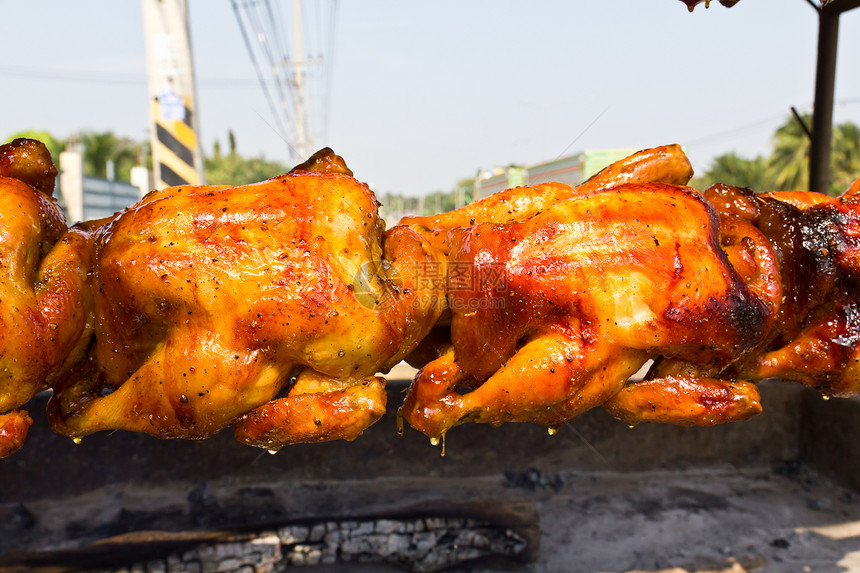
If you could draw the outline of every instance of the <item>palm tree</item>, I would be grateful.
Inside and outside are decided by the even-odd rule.
[[[860,127],[850,121],[837,126],[834,130],[831,167],[831,186],[830,191],[832,195],[842,194],[856,179],[860,178]]]
[[[775,147],[769,161],[776,190],[808,189],[809,156],[810,142],[805,132],[795,119],[791,118],[788,122],[778,129],[774,136]],[[833,131],[830,172],[830,194],[835,196],[841,193],[856,179],[860,176],[860,127],[850,121],[834,126]],[[805,113],[804,122],[809,125],[812,117]]]
[[[80,135],[80,139],[83,149],[84,170],[86,174],[97,177],[106,178],[106,169],[107,161],[113,158],[116,150],[116,138],[114,134],[109,132],[98,133],[90,132],[85,132]]]
[[[113,132],[83,132],[80,137],[83,148],[84,171],[88,175],[103,178],[107,178],[107,161],[113,161],[115,168],[115,173],[118,180],[126,181],[130,179],[130,169],[139,162],[143,154],[144,144],[139,143],[123,137],[117,137]]]
[[[751,160],[740,157],[734,151],[714,158],[709,168],[702,177],[697,178],[692,184],[699,189],[703,189],[715,183],[725,183],[742,187],[746,187],[756,190],[772,190],[773,184],[765,157],[759,156]]]
[[[810,140],[802,126],[795,117],[790,117],[788,121],[774,132],[774,149],[769,159],[769,168],[773,176],[774,190],[798,190],[809,189],[809,159]],[[801,117],[806,125],[811,125],[811,114],[805,114]]]

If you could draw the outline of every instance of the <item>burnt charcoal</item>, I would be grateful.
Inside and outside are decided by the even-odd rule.
[[[721,510],[728,509],[729,505],[725,498],[705,492],[686,488],[676,487],[669,490],[668,495],[672,507],[692,511],[700,511]]]
[[[35,518],[23,503],[18,503],[10,508],[0,510],[0,532],[7,533],[13,533],[31,529],[35,526],[36,522]]]
[[[524,472],[510,471],[505,472],[506,484],[509,487],[523,489],[530,491],[535,491],[541,489],[549,489],[555,492],[559,492],[564,485],[563,479],[558,474],[548,475],[544,474],[536,469],[532,468]]]
[[[802,469],[803,465],[801,461],[797,459],[789,459],[777,464],[773,471],[779,475],[791,478],[798,476]]]
[[[238,490],[237,494],[241,497],[258,498],[273,498],[275,495],[274,491],[270,488],[266,487],[245,487]]]
[[[223,525],[227,520],[227,516],[217,499],[208,493],[208,487],[206,482],[201,482],[198,486],[192,489],[189,493],[187,497],[190,507],[190,513],[192,521],[197,525],[204,526],[212,526]]]

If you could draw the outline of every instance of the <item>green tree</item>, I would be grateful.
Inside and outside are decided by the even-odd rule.
[[[148,164],[148,143],[138,142],[126,137],[118,137],[112,132],[84,132],[75,137],[81,142],[85,174],[96,177],[107,178],[107,162],[113,160],[116,180],[129,182],[131,169],[145,160]],[[59,156],[67,147],[67,143],[57,138],[48,132],[36,130],[27,130],[10,135],[8,140],[20,137],[26,137],[39,140],[44,143],[50,152],[55,165],[59,168]]]
[[[837,126],[834,131],[831,167],[831,194],[835,196],[845,191],[856,179],[860,178],[860,127],[850,121]]]
[[[425,198],[425,209],[423,215],[433,215],[447,212],[454,209],[456,200],[456,191],[436,191]]]
[[[809,188],[809,159],[810,141],[803,128],[796,118],[790,117],[788,121],[776,130],[774,137],[774,148],[769,160],[769,168],[772,173],[774,186],[772,190],[804,190]],[[805,114],[801,117],[806,125],[811,125],[812,119],[810,114]]]
[[[112,132],[81,132],[80,139],[83,149],[84,174],[96,177],[107,178],[107,165],[109,160],[114,162],[115,178],[120,181],[129,181],[131,168],[139,164],[144,159],[147,147],[145,143],[137,142],[125,137],[118,137]]]
[[[216,140],[213,147],[213,156],[205,158],[204,163],[207,183],[215,185],[245,185],[275,177],[289,171],[289,167],[279,162],[267,160],[263,157],[246,158],[237,153],[235,136],[231,130],[228,134],[228,139],[230,151],[227,155],[222,154],[220,142]]]
[[[725,183],[741,187],[747,187],[759,191],[773,189],[773,182],[768,166],[768,162],[762,155],[752,159],[746,159],[739,156],[733,151],[715,158],[709,168],[702,177],[696,178],[692,183],[693,187],[703,190],[715,183]]]
[[[752,160],[743,158],[732,152],[716,157],[705,174],[691,182],[694,187],[703,189],[716,182],[727,183],[760,191],[803,190],[808,188],[810,140],[795,117],[791,116],[775,133],[773,138],[774,146],[771,155],[766,159],[760,156]],[[831,153],[830,195],[839,195],[855,180],[860,176],[860,127],[853,123],[847,122],[834,126]],[[811,116],[807,114],[802,117],[808,126],[811,121]]]
[[[775,132],[775,148],[769,162],[775,184],[774,188],[779,190],[808,189],[808,181],[810,141],[797,121],[792,118]],[[834,125],[831,146],[830,181],[829,193],[835,196],[840,194],[856,179],[860,176],[860,128],[851,122]],[[811,116],[807,113],[802,117],[807,125],[811,125]]]

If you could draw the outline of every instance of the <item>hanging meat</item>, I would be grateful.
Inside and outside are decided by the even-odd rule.
[[[860,179],[840,197],[834,198],[811,192],[785,192],[757,194],[751,190],[720,184],[707,189],[705,196],[718,211],[725,226],[741,221],[755,226],[767,239],[778,257],[783,296],[775,324],[759,347],[742,361],[725,370],[727,375],[738,375],[755,381],[773,378],[798,382],[816,389],[826,396],[852,396],[860,393]],[[655,375],[680,366],[670,361],[655,365]],[[683,365],[685,369],[702,369],[702,365]]]
[[[647,420],[685,424],[707,424],[743,419],[761,411],[756,390],[750,382],[678,373],[634,386],[626,380],[652,358],[664,356],[706,364],[732,364],[761,343],[774,322],[782,298],[776,255],[752,224],[739,224],[729,231],[738,247],[730,257],[721,247],[719,219],[715,210],[694,190],[677,185],[691,176],[675,147],[648,150],[611,167],[576,189],[558,185],[520,187],[440,217],[403,221],[426,234],[431,242],[447,255],[447,288],[450,317],[449,334],[437,332],[413,357],[418,364],[438,354],[418,374],[399,413],[408,423],[433,438],[440,438],[453,426],[467,422],[533,422],[555,428],[593,406],[606,405],[612,414],[631,423]],[[729,258],[750,263],[739,273]]]
[[[53,195],[57,172],[47,148],[38,141],[21,138],[0,146],[0,458],[9,455],[20,447],[32,422],[27,412],[18,409],[41,390],[48,387],[66,368],[69,363],[81,356],[92,325],[89,319],[85,269],[88,257],[86,232],[80,229],[66,230],[65,218]]]
[[[101,225],[93,233],[91,265],[95,330],[85,357],[56,386],[49,404],[49,418],[54,431],[75,439],[100,430],[120,429],[144,432],[160,438],[204,439],[233,424],[239,441],[274,451],[290,443],[354,438],[382,416],[387,402],[383,379],[375,374],[397,363],[419,343],[439,317],[444,293],[414,284],[414,268],[437,261],[437,255],[414,229],[398,228],[385,233],[373,192],[354,178],[342,159],[326,148],[286,175],[243,187],[203,186],[176,187],[154,192]]]

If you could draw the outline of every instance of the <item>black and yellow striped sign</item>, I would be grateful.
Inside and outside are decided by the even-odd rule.
[[[153,158],[158,188],[183,185],[197,185],[202,183],[199,169],[196,163],[199,156],[199,145],[197,136],[193,127],[193,110],[187,97],[175,96],[177,100],[167,99],[163,94],[154,98],[155,132]]]

